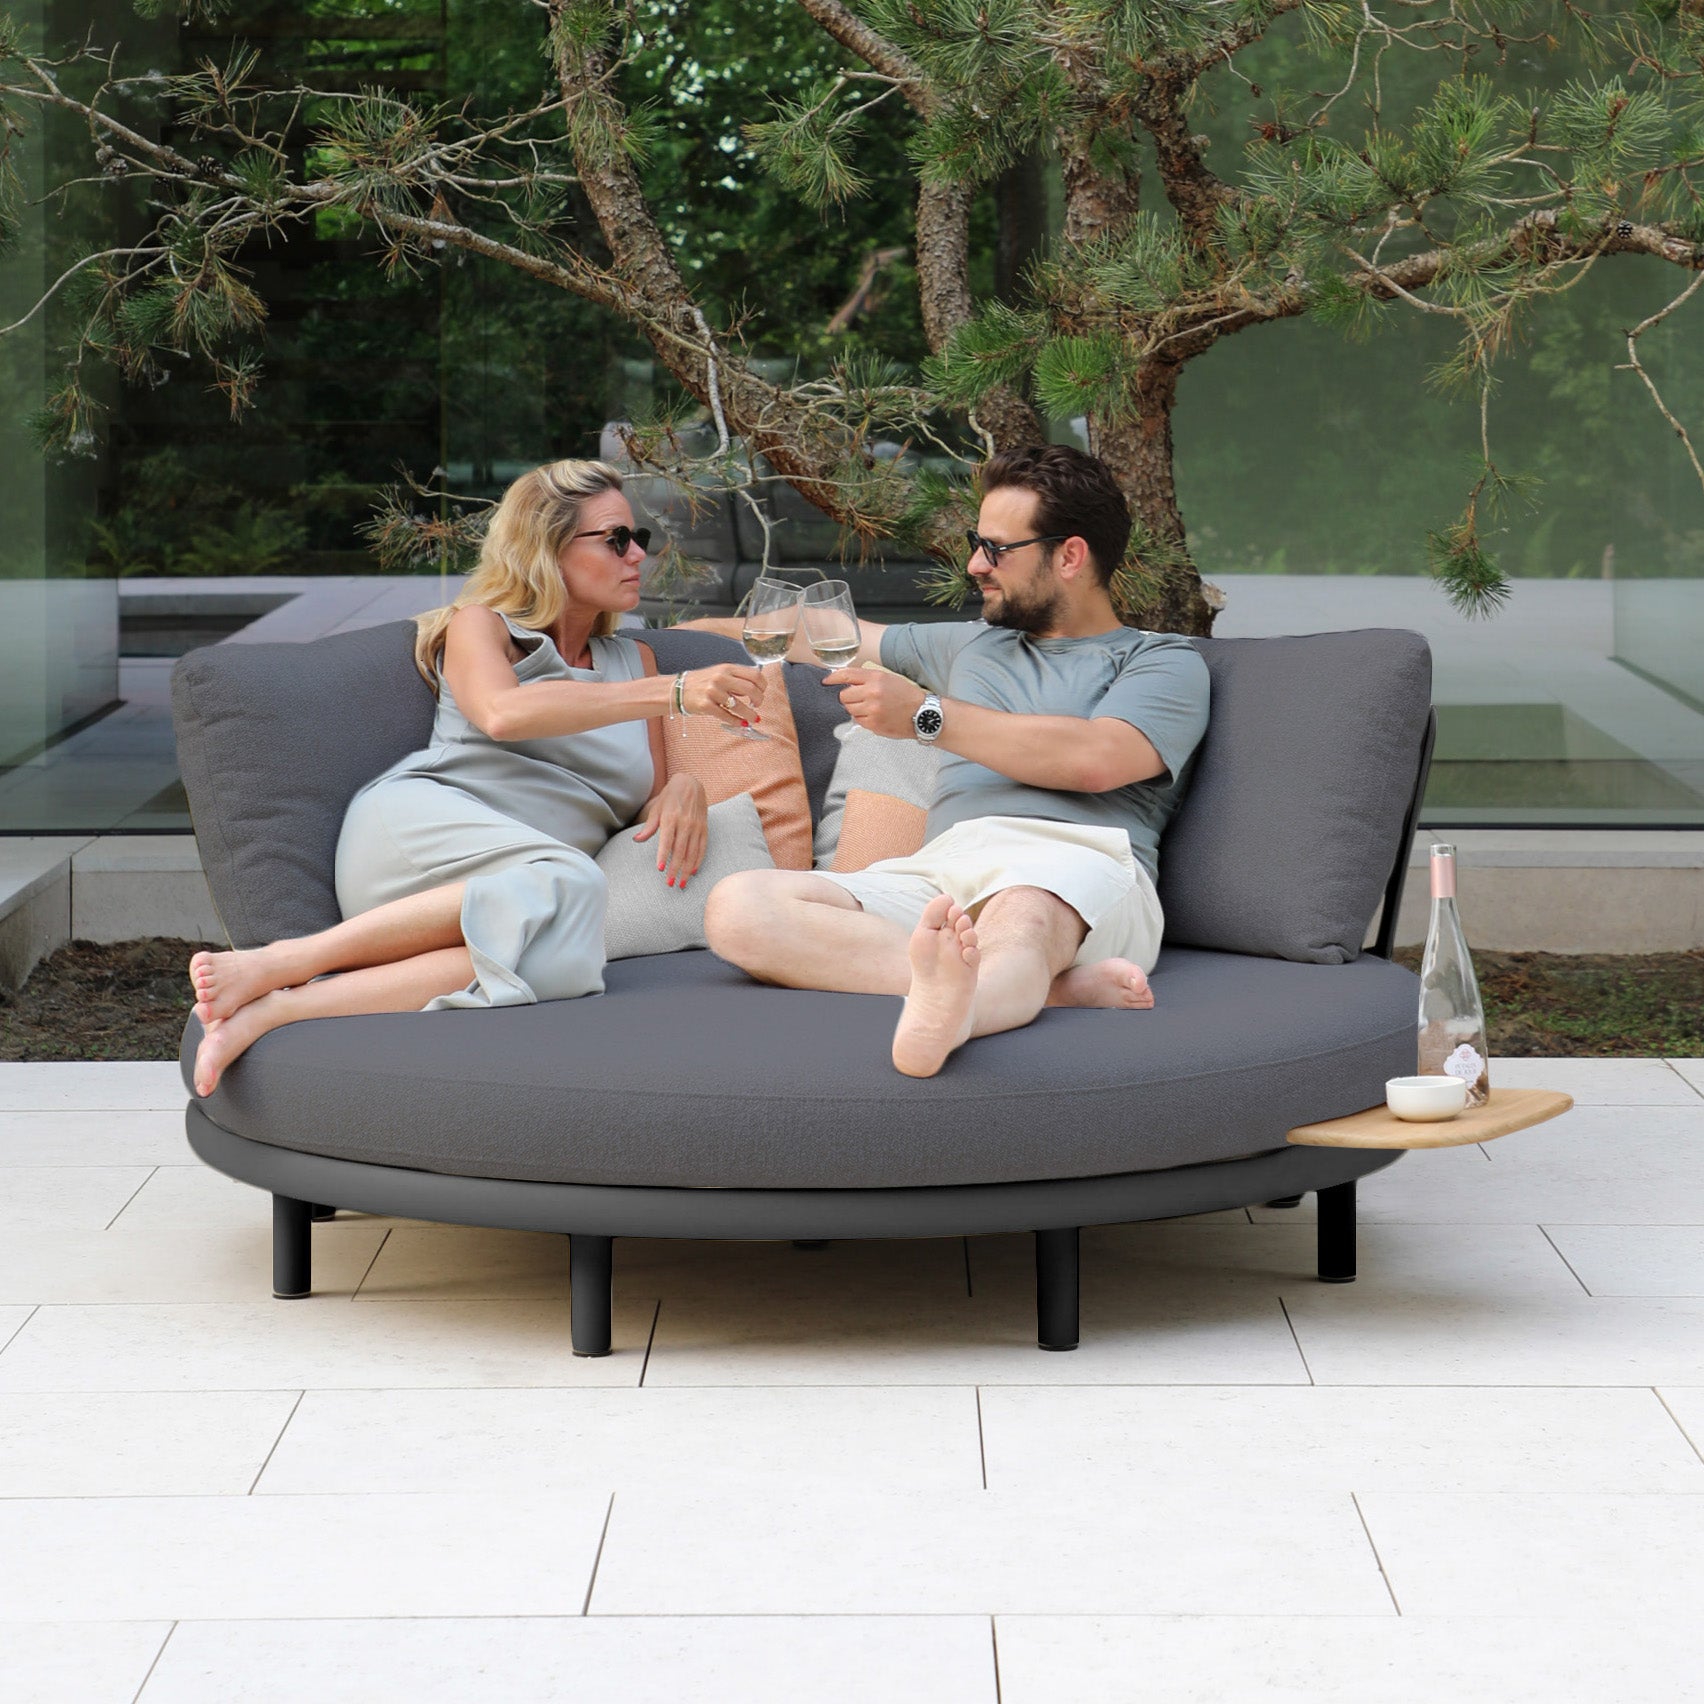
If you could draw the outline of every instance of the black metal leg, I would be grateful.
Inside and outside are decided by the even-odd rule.
[[[311,1208],[309,1203],[274,1193],[273,1198],[273,1288],[275,1296],[281,1298],[300,1298],[311,1294]]]
[[[598,1357],[610,1354],[612,1333],[612,1260],[613,1238],[575,1233],[569,1237],[571,1300],[571,1344],[575,1356]]]
[[[1264,1205],[1269,1208],[1293,1208],[1299,1206],[1303,1198],[1301,1194],[1297,1194],[1267,1201]]]
[[[1074,1350],[1079,1344],[1079,1230],[1074,1227],[1065,1229],[1035,1231],[1038,1343],[1043,1350]]]
[[[1356,1274],[1356,1182],[1351,1181],[1317,1191],[1318,1231],[1318,1275],[1321,1282],[1344,1283],[1354,1281]]]
[[[334,1206],[315,1203],[310,1205],[309,1211],[311,1220],[316,1223],[334,1220],[337,1210]]]

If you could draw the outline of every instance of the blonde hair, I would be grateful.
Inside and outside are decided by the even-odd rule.
[[[456,610],[471,605],[484,605],[532,630],[548,630],[562,613],[568,600],[558,564],[559,552],[579,528],[586,499],[623,487],[622,474],[605,462],[564,459],[537,468],[513,482],[497,506],[483,540],[478,565],[453,603],[416,616],[415,664],[435,691],[450,619]],[[593,621],[592,636],[606,636],[618,630],[620,613],[604,611]]]

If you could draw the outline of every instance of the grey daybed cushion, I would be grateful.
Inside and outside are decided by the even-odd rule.
[[[435,701],[413,664],[414,623],[396,622],[305,643],[226,643],[190,651],[173,670],[172,692],[179,761],[211,896],[233,945],[246,947],[326,929],[340,920],[333,884],[334,848],[353,793],[401,757],[428,745]],[[835,693],[820,686],[824,671],[809,665],[788,665],[785,672],[814,819],[820,815],[837,750],[831,729],[846,718]],[[742,647],[715,634],[658,629],[632,635],[652,647],[664,674],[746,657]]]
[[[707,952],[625,960],[607,967],[607,996],[502,1009],[355,1017],[285,1026],[263,1037],[225,1077],[204,1110],[223,1129],[284,1148],[453,1174],[588,1183],[707,1187],[892,1187],[1089,1176],[1209,1161],[1281,1146],[1294,1123],[1351,1113],[1379,1100],[1386,1078],[1414,1070],[1414,975],[1377,957],[1333,967],[1167,948],[1153,974],[1158,1006],[1149,1012],[1044,1011],[1032,1027],[967,1045],[936,1079],[904,1078],[887,1063],[898,999],[760,987]],[[186,1057],[201,1033],[191,1022]]]
[[[1209,666],[1212,698],[1208,731],[1197,754],[1185,801],[1161,840],[1158,889],[1165,911],[1165,943],[1337,965],[1357,958],[1397,856],[1407,802],[1413,793],[1430,706],[1431,670],[1428,644],[1418,632],[1376,629],[1286,637],[1194,640]]]
[[[813,863],[818,869],[831,867],[839,844],[848,793],[854,790],[894,797],[926,810],[932,805],[940,760],[939,749],[913,741],[888,739],[847,720],[833,732],[839,750],[824,806],[817,823],[813,849]]]
[[[657,836],[638,842],[632,828],[622,829],[611,838],[595,861],[606,878],[605,953],[612,960],[705,947],[704,912],[709,891],[725,876],[745,870],[775,868],[755,805],[749,793],[737,795],[708,808],[708,843],[701,867],[684,886],[670,886],[657,867]]]

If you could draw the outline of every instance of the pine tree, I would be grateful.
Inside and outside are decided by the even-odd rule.
[[[752,122],[748,140],[809,217],[866,192],[859,141],[897,107],[908,111],[916,180],[915,279],[931,357],[919,373],[849,363],[810,383],[775,384],[748,358],[749,323],[707,316],[646,197],[641,179],[651,115],[622,100],[623,71],[647,51],[642,0],[549,0],[538,10],[545,77],[536,103],[488,121],[383,95],[266,88],[246,53],[155,86],[194,150],[173,147],[121,116],[137,85],[92,47],[51,61],[0,21],[0,223],[14,136],[50,108],[79,114],[91,135],[92,175],[147,183],[156,221],[139,243],[85,255],[52,287],[78,293],[80,336],[38,426],[47,445],[73,448],[95,428],[86,359],[146,380],[169,353],[199,358],[240,416],[261,377],[251,337],[265,312],[240,263],[244,247],[332,211],[381,237],[387,265],[417,268],[460,251],[602,306],[634,326],[715,427],[709,465],[733,484],[753,479],[751,453],[860,536],[912,535],[938,552],[930,592],[949,601],[966,589],[957,549],[976,452],[1042,440],[1046,417],[1077,417],[1129,496],[1138,526],[1117,590],[1129,620],[1154,629],[1207,633],[1219,598],[1196,573],[1174,487],[1171,416],[1186,367],[1229,335],[1308,315],[1359,339],[1397,312],[1448,316],[1460,336],[1437,378],[1479,401],[1481,462],[1458,521],[1427,541],[1433,571],[1458,609],[1487,614],[1508,594],[1481,523],[1524,489],[1492,456],[1489,403],[1496,367],[1531,314],[1608,256],[1642,255],[1688,275],[1670,304],[1627,333],[1628,361],[1704,479],[1692,441],[1639,360],[1638,341],[1704,283],[1704,205],[1694,176],[1704,164],[1704,12],[1694,0],[1661,0],[1607,21],[1561,0],[906,0],[795,0],[845,55],[842,71]],[[971,288],[971,204],[998,174],[1039,155],[1057,164],[1063,228],[1026,271],[1019,301],[976,301]],[[1510,56],[1553,55],[1565,39],[1592,72],[1532,95],[1519,87]],[[406,505],[396,505],[372,529],[392,555],[442,554],[461,538],[454,526],[411,541]],[[948,479],[874,453],[891,433],[956,454],[962,476]],[[1212,143],[1196,122],[1233,93],[1254,112],[1246,144]],[[680,436],[666,417],[635,432],[634,453],[685,472]],[[563,215],[570,202],[590,209],[596,237]],[[98,87],[70,92],[93,65]]]

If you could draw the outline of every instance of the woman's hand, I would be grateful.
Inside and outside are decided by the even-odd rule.
[[[713,715],[727,727],[744,726],[761,719],[756,710],[766,693],[762,670],[757,665],[728,663],[686,672],[684,684],[685,708],[690,715]]]
[[[683,773],[671,777],[646,805],[635,840],[641,842],[657,838],[658,870],[667,875],[668,885],[684,888],[688,877],[699,871],[707,846],[707,796],[701,782],[694,776]]]

